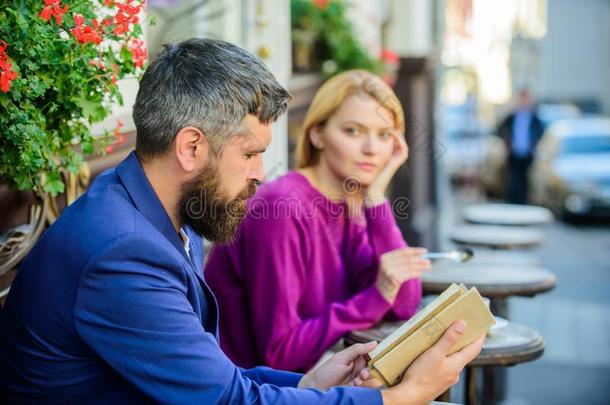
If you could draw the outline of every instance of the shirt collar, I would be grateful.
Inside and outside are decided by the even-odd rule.
[[[181,227],[179,231],[179,234],[182,239],[184,249],[189,257],[190,257],[190,239],[186,232],[185,232],[184,228]]]

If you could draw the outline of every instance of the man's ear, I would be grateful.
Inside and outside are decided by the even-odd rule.
[[[191,172],[197,169],[208,160],[209,152],[209,144],[202,131],[194,127],[189,126],[181,129],[177,134],[174,141],[174,150],[176,158],[181,167],[187,172]]]

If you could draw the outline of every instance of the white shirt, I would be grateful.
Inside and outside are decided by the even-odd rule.
[[[190,239],[182,227],[181,227],[179,231],[179,234],[183,242],[185,251],[186,251],[188,257],[190,258]]]

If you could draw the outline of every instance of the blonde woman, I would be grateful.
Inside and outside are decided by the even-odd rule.
[[[390,205],[384,195],[392,177],[408,157],[408,148],[403,138],[404,126],[402,107],[392,90],[376,76],[364,71],[354,70],[337,75],[325,83],[316,94],[306,116],[297,147],[297,170],[262,186],[254,198],[249,201],[248,213],[233,245],[214,247],[206,267],[206,277],[223,309],[220,316],[221,345],[226,354],[238,365],[245,367],[263,364],[286,370],[303,371],[313,366],[323,353],[349,331],[369,328],[384,318],[407,319],[415,313],[421,301],[421,275],[431,264],[421,257],[425,249],[408,248],[395,222]]]

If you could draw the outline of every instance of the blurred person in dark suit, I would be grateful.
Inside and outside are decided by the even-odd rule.
[[[505,118],[498,128],[497,134],[504,140],[508,154],[507,167],[507,199],[510,203],[523,204],[527,203],[528,183],[527,176],[533,157],[536,146],[543,134],[543,125],[536,112],[532,96],[526,88],[518,93],[516,109]]]

